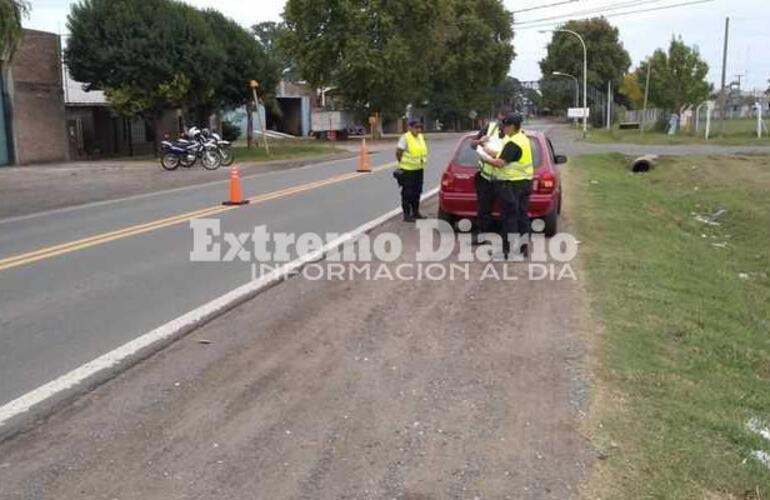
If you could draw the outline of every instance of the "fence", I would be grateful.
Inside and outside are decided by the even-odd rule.
[[[657,123],[659,119],[663,116],[663,111],[657,107],[645,110],[629,110],[625,112],[624,122],[635,122],[647,125]]]

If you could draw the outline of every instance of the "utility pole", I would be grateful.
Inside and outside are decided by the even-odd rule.
[[[583,131],[582,136],[584,140],[587,135],[588,105],[587,107],[587,47],[584,38],[578,33],[572,30],[564,29],[556,29],[552,30],[540,30],[539,33],[556,32],[561,32],[568,33],[576,37],[580,41],[583,51]]]
[[[265,124],[261,118],[260,101],[257,92],[257,88],[259,88],[259,82],[255,80],[251,80],[250,85],[252,90],[255,108],[256,108],[257,118],[263,139],[263,143],[268,157],[270,154],[269,146],[268,144]]]
[[[640,133],[643,137],[644,133],[644,128],[648,103],[649,91],[651,72],[652,58],[650,58],[647,63],[648,65],[646,77],[645,91],[644,98],[643,110],[640,127]]]
[[[608,83],[607,108],[607,129],[611,131],[612,122],[611,118],[612,108],[612,82],[611,79]]]
[[[724,129],[726,114],[726,72],[727,56],[728,50],[729,28],[730,19],[728,16],[725,21],[724,47],[723,50],[723,61],[721,79],[721,94],[720,99],[721,113],[720,136],[724,138]]]

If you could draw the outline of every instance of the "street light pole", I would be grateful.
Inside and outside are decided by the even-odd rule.
[[[587,48],[583,37],[578,33],[574,31],[561,28],[563,29],[546,30],[542,30],[541,33],[554,32],[561,32],[568,33],[578,38],[583,48],[583,138],[585,139],[587,135],[587,121],[588,117],[587,106]]]
[[[649,91],[651,72],[652,58],[650,58],[647,63],[648,65],[646,79],[644,99],[643,109],[640,127],[640,135],[643,136],[644,134],[644,128],[646,117],[648,103]]]
[[[579,108],[580,104],[579,100],[580,98],[579,82],[578,78],[571,74],[555,71],[551,74],[554,76],[561,76],[570,78],[574,81],[575,85],[575,108]]]

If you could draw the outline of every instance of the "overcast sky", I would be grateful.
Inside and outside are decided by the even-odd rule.
[[[681,35],[689,45],[697,45],[710,67],[709,79],[718,84],[721,70],[721,59],[725,16],[731,16],[730,49],[728,55],[728,82],[741,73],[745,89],[766,88],[770,72],[770,0],[715,0],[701,4],[627,15],[613,15],[631,11],[649,9],[688,2],[693,0],[534,0],[526,2],[519,0],[504,0],[509,10],[524,9],[569,1],[563,5],[524,12],[516,15],[516,22],[527,23],[515,27],[515,46],[518,56],[510,69],[510,74],[522,80],[537,80],[540,76],[538,62],[544,55],[550,35],[537,32],[552,23],[566,19],[549,19],[540,23],[532,21],[566,15],[584,18],[586,14],[597,15],[600,11],[605,13],[610,21],[620,29],[621,38],[635,65],[658,47],[667,47],[672,35]],[[214,7],[245,26],[268,20],[279,21],[285,0],[187,0],[187,3],[201,7]],[[33,0],[31,17],[24,23],[26,27],[62,33],[66,32],[66,17],[73,0]]]

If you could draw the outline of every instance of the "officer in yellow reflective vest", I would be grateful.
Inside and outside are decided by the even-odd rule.
[[[503,249],[506,256],[510,254],[510,242],[514,241],[516,236],[521,238],[522,247],[514,250],[523,252],[526,256],[528,249],[528,240],[531,229],[528,213],[531,188],[534,171],[532,146],[529,139],[520,128],[523,120],[521,114],[513,114],[506,117],[502,122],[504,135],[502,147],[496,158],[488,163],[496,169],[493,182],[494,197],[500,202],[504,245]]]
[[[476,229],[473,242],[477,242],[476,234],[488,232],[491,228],[493,206],[495,198],[492,181],[494,177],[496,168],[480,160],[479,169],[475,177],[475,185],[477,197],[477,212]],[[491,150],[499,152],[502,148],[502,143],[504,136],[502,128],[502,120],[513,111],[509,106],[500,107],[496,121],[490,122],[486,127],[479,131],[475,138],[471,141],[471,145],[474,149],[480,147],[486,147]]]
[[[425,218],[420,212],[419,208],[420,200],[423,188],[424,170],[427,162],[428,150],[424,136],[422,124],[418,121],[413,120],[408,123],[408,130],[399,140],[396,155],[399,165],[396,175],[401,187],[402,204],[404,221],[409,222]]]

